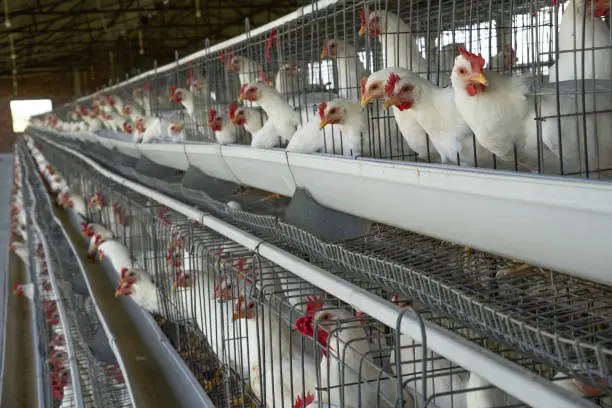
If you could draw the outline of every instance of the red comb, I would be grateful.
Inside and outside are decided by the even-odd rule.
[[[361,26],[364,27],[366,26],[366,20],[365,7],[361,7],[363,8],[359,11],[361,23]]]
[[[393,93],[395,86],[400,79],[399,75],[395,73],[390,73],[389,77],[385,86],[385,94],[389,97],[393,95]]]
[[[271,57],[271,48],[273,44],[277,46],[278,47],[277,33],[277,29],[275,28],[271,30],[268,40],[266,50],[266,60],[270,61]]]
[[[211,108],[209,111],[209,122],[211,122],[215,119],[217,111]]]
[[[176,91],[177,87],[178,86],[174,85],[170,87],[170,91],[172,96],[174,96]]]
[[[360,83],[361,89],[361,94],[364,95],[366,90],[365,88],[366,86],[367,81],[367,77],[365,76],[364,75]]]
[[[17,291],[17,290],[21,285],[21,283],[15,283],[13,287],[13,291]]]
[[[146,82],[144,86],[144,89],[148,91],[150,87],[150,86],[149,82]]]
[[[298,396],[294,405],[294,408],[304,408],[308,406],[313,402],[315,398],[313,394],[309,392],[304,399],[303,401],[301,397],[302,396]]]
[[[324,102],[320,104],[318,108],[318,113],[321,120],[323,120],[325,116],[325,110],[327,107],[327,106],[326,102]]]
[[[319,296],[313,296],[315,297],[307,296],[305,301],[309,302],[306,306],[306,313],[308,314],[312,314],[323,307],[324,305],[323,298]]]
[[[225,59],[225,50],[222,50],[219,57],[220,61],[224,61]]]
[[[459,53],[470,62],[473,72],[481,72],[485,64],[485,61],[481,54],[477,55],[468,51],[462,47],[458,47]]]
[[[241,96],[245,96],[244,93],[249,84],[247,83],[246,83],[242,85],[240,90],[240,94]]]
[[[229,105],[229,115],[232,120],[235,118],[236,110],[237,112],[238,107],[237,103],[233,103]]]
[[[267,77],[265,73],[266,72],[261,71],[260,73],[259,71],[258,77],[261,81],[267,84],[268,82]]]
[[[121,269],[121,279],[124,279],[126,274],[127,274],[128,270],[129,269],[125,267]]]
[[[192,63],[190,60],[188,63],[187,61],[188,71],[188,82],[191,83],[193,79],[193,70]]]

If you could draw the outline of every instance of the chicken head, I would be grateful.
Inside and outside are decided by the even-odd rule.
[[[262,83],[250,84],[246,83],[242,85],[238,102],[245,100],[253,102],[256,102],[260,96],[261,92],[259,87],[268,86]]]
[[[228,111],[231,122],[237,125],[244,125],[246,121],[244,109],[238,107],[237,103],[233,103],[229,105],[229,111]]]
[[[467,93],[471,96],[475,96],[479,91],[484,92],[488,85],[488,80],[483,71],[485,61],[481,54],[476,55],[468,51],[462,47],[459,47],[459,54],[456,58],[451,76],[451,80],[453,87],[458,88],[462,87],[466,89]]]
[[[414,97],[413,93],[415,89],[415,85],[411,81],[406,79],[402,80],[398,74],[391,73],[387,81],[385,88],[386,100],[385,98],[384,108],[387,109],[392,106],[396,106],[401,111],[403,111],[411,108],[414,102]]]
[[[240,295],[236,301],[233,316],[233,320],[244,319],[250,319],[255,318],[256,314],[256,302],[252,299],[247,300],[244,295]]]
[[[214,131],[221,131],[223,127],[223,119],[221,116],[217,115],[217,111],[216,110],[211,108],[209,111],[208,122],[208,126]]]

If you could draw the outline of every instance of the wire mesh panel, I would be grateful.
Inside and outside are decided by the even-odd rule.
[[[449,1],[417,2],[375,0],[362,2],[344,1],[313,3],[312,9],[284,20],[268,31],[252,30],[247,19],[245,23],[246,36],[221,50],[209,47],[195,59],[133,81],[75,104],[75,110],[58,110],[55,117],[36,118],[36,123],[71,132],[80,122],[97,131],[97,115],[105,129],[133,134],[138,141],[208,142],[249,144],[258,148],[285,147],[290,151],[309,153],[317,151],[336,154],[572,176],[608,179],[612,158],[612,73],[609,67],[612,60],[609,2],[590,0],[558,2]],[[124,111],[125,104],[138,108]],[[93,104],[90,116],[86,104]],[[248,102],[236,104],[239,98]]]
[[[98,318],[97,312],[84,279],[84,273],[62,229],[54,218],[50,200],[41,181],[36,174],[32,163],[26,159],[29,166],[29,180],[35,200],[35,210],[33,214],[40,236],[44,243],[40,247],[45,256],[45,267],[51,271],[57,286],[55,293],[60,295],[65,318],[63,330],[49,330],[47,341],[53,346],[54,354],[51,363],[55,370],[61,362],[62,347],[69,345],[78,375],[78,383],[56,385],[54,397],[62,402],[63,406],[70,406],[68,400],[74,400],[74,406],[81,406],[80,400],[86,406],[105,406],[132,407],[132,401],[114,353],[110,347],[109,340]],[[75,387],[79,387],[79,397],[75,398]],[[61,340],[70,335],[70,341]],[[54,371],[53,375],[63,373]]]
[[[400,394],[405,401],[415,400],[425,406],[461,406],[472,398],[493,398],[493,406],[521,406],[517,400],[504,394],[479,377],[427,350],[427,346],[396,334],[398,328],[385,326],[266,260],[165,207],[108,180],[101,193],[109,203],[118,204],[131,220],[129,227],[115,237],[130,249],[136,273],[126,279],[149,284],[150,295],[137,301],[154,314],[163,330],[207,391],[218,404],[284,406],[299,399],[349,406],[395,406]],[[214,215],[252,233],[388,300],[395,294],[397,305],[429,322],[433,322],[544,377],[558,379],[563,386],[578,384],[582,394],[607,407],[606,373],[609,366],[607,333],[608,289],[601,286],[377,224],[356,238],[330,244],[273,216],[230,209],[223,202],[236,198],[228,193],[221,202],[202,194],[200,200]],[[103,183],[91,183],[87,195],[96,196]],[[58,166],[69,166],[64,154],[56,150]],[[92,170],[85,170],[80,177],[99,178]],[[55,149],[44,142],[44,151]],[[557,370],[573,375],[565,378]]]

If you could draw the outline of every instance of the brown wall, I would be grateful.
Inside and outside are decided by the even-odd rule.
[[[12,78],[0,78],[0,152],[11,152],[15,136],[12,131],[12,122],[9,103],[11,99],[26,99],[51,98],[54,107],[70,102],[73,98],[74,80],[73,73],[67,74],[50,74],[26,76],[18,78],[18,95],[13,97]],[[88,93],[93,90],[94,84],[90,82],[83,86],[83,90]]]

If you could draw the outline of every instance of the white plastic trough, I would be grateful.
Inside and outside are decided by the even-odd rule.
[[[120,153],[138,159],[142,156],[137,146],[136,143],[129,141],[125,141],[121,140],[111,139],[114,145]]]
[[[190,165],[195,167],[206,175],[239,184],[240,182],[230,168],[222,155],[221,146],[215,143],[208,143],[206,144],[191,144],[185,145],[185,151]]]
[[[141,155],[157,164],[168,167],[174,168],[185,172],[189,166],[189,162],[183,144],[155,143],[142,143],[137,145],[137,147]]]
[[[285,151],[280,149],[266,150],[234,145],[236,146],[224,146],[221,148],[222,156],[229,167],[240,183],[246,185],[290,197],[294,194],[296,186],[287,162],[287,156]]]
[[[104,147],[110,150],[111,150],[115,147],[113,143],[113,139],[97,135],[95,135],[96,137],[97,142],[101,144]]]
[[[297,187],[303,187],[322,205],[351,214],[442,239],[610,285],[612,281],[609,266],[612,262],[612,239],[609,233],[612,229],[612,183],[496,171],[462,169],[449,166],[352,159],[329,155],[282,153],[287,156],[288,169]],[[281,162],[280,152],[230,146],[222,148],[215,144],[186,146],[189,162],[209,176],[278,192],[290,190],[281,175],[282,165],[278,165],[278,175],[272,174],[274,160]],[[279,185],[273,185],[274,176],[278,178]],[[243,155],[246,165],[239,164]]]
[[[609,233],[612,229],[612,183],[599,182],[493,171],[469,170],[435,166],[367,160],[351,160],[330,156],[288,153],[288,163],[297,186],[307,189],[318,202],[331,208],[369,219],[531,263],[612,285],[609,266],[612,262],[612,239]]]

